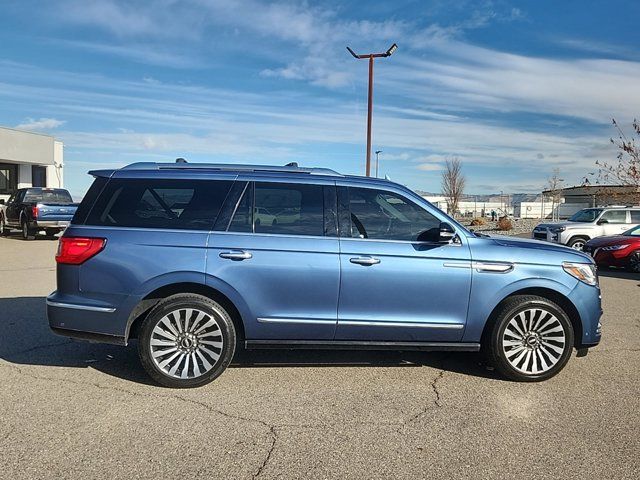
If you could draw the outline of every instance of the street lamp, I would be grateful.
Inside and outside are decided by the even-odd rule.
[[[369,59],[369,72],[368,95],[368,106],[367,129],[367,144],[366,167],[366,177],[370,176],[371,144],[372,109],[373,105],[373,70],[374,58],[385,57],[391,56],[397,49],[397,44],[394,43],[386,52],[380,53],[360,54],[356,54],[350,47],[346,47],[355,59]]]
[[[379,158],[379,154],[383,152],[381,150],[377,150],[376,152],[375,150],[376,158],[376,162],[375,177],[378,178],[378,174]]]

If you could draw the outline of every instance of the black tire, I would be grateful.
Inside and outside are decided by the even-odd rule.
[[[5,220],[3,215],[0,215],[0,236],[8,236],[10,232],[10,230],[6,225]]]
[[[627,266],[627,270],[634,273],[640,273],[640,250],[636,250],[629,255],[629,261]]]
[[[31,240],[35,239],[35,231],[32,229],[28,227],[28,223],[24,221],[23,220],[21,224],[22,236],[23,240]]]
[[[589,239],[589,238],[581,236],[576,236],[571,238],[567,245],[571,248],[581,251],[583,251],[584,247],[584,246]],[[580,244],[581,248],[577,248]]]
[[[494,318],[484,345],[489,362],[505,377],[511,380],[525,382],[535,382],[549,379],[562,370],[571,356],[574,344],[574,331],[570,320],[562,308],[550,300],[534,295],[518,295],[505,300]],[[521,314],[523,319],[522,330],[526,330],[528,324],[531,333],[523,331],[522,345],[510,346],[506,344],[518,342],[513,334],[504,332],[509,325],[509,332],[513,331],[509,323]],[[545,337],[538,337],[535,328],[543,327],[551,321],[550,327],[539,329],[545,333]],[[564,345],[555,339],[560,334],[564,334]],[[562,327],[563,332],[546,333],[550,329],[555,329]],[[524,354],[518,366],[517,358]],[[543,371],[543,362],[549,368]],[[536,343],[528,341],[537,337]],[[542,311],[539,315],[531,311]],[[544,338],[544,344],[538,339]],[[508,354],[512,352],[511,356],[509,361]],[[505,336],[513,339],[507,340]],[[527,372],[522,370],[532,370]]]
[[[46,229],[45,231],[47,236],[49,237],[53,237],[59,233],[61,231],[58,229],[52,228],[54,229]]]
[[[188,388],[199,387],[211,382],[225,370],[232,360],[236,345],[236,333],[232,319],[223,307],[209,298],[200,295],[187,293],[173,295],[159,302],[149,313],[141,325],[138,341],[138,352],[143,367],[153,380],[163,386],[173,388]],[[190,309],[198,310],[213,320],[216,324],[200,333],[208,338],[221,338],[215,343],[222,342],[221,348],[200,344],[203,340],[200,336],[192,342],[187,338],[176,337],[175,346],[162,346],[153,351],[151,340],[172,343],[168,337],[159,336],[156,327],[162,328],[165,333],[175,337],[164,324],[158,325],[168,314],[178,311],[180,316],[178,322],[186,319],[186,312]],[[178,364],[174,373],[182,372],[186,366],[186,375],[193,374],[193,378],[177,378],[161,368],[161,364],[170,359],[173,355],[178,355],[177,361],[167,364],[166,368]],[[193,323],[190,327],[182,324],[194,339],[194,334],[203,324],[211,322],[204,317],[199,323]],[[216,359],[205,352],[209,349],[220,356]],[[195,322],[199,314],[194,313],[190,321]],[[203,355],[211,368],[207,370],[206,364],[202,361]],[[205,371],[200,375],[196,375],[196,369]],[[179,335],[188,336],[185,332],[181,331]],[[166,318],[175,320],[175,316]],[[194,357],[197,366],[193,365]],[[170,352],[163,355],[163,351]],[[197,329],[192,328],[197,325]],[[188,348],[192,350],[182,350]]]

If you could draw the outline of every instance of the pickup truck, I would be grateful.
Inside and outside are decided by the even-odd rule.
[[[54,188],[33,188],[18,189],[6,202],[0,199],[0,234],[5,235],[9,234],[12,229],[20,229],[25,240],[34,239],[36,234],[43,231],[49,236],[54,236],[68,226],[77,209],[78,204],[74,203],[71,196],[67,190]]]
[[[587,242],[596,237],[618,235],[640,224],[640,207],[627,206],[629,207],[609,207],[589,208],[581,210],[576,213],[565,222],[543,223],[537,225],[532,232],[532,238],[562,244],[581,251]]]

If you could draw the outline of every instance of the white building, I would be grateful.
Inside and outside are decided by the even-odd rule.
[[[0,127],[0,198],[7,199],[16,189],[28,187],[42,187],[63,188],[63,143],[48,135],[41,134]]]
[[[466,199],[462,200],[458,203],[458,214],[467,217],[478,217],[482,216],[489,217],[492,211],[495,211],[497,216],[509,215],[513,215],[513,206],[508,204],[505,196],[504,201],[479,201]],[[424,196],[422,197],[444,212],[447,212],[447,204],[445,196]]]

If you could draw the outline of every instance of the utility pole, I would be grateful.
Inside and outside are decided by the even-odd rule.
[[[369,177],[371,172],[371,135],[372,121],[373,99],[373,72],[374,58],[382,58],[391,56],[397,50],[397,44],[394,43],[386,52],[380,53],[360,54],[356,54],[350,47],[346,47],[353,57],[357,59],[369,59],[369,71],[368,94],[368,105],[367,128],[367,143],[366,166],[366,176]]]
[[[375,150],[376,158],[376,164],[375,173],[375,177],[378,178],[379,157],[379,154],[383,152],[381,150],[377,150],[376,152]]]

